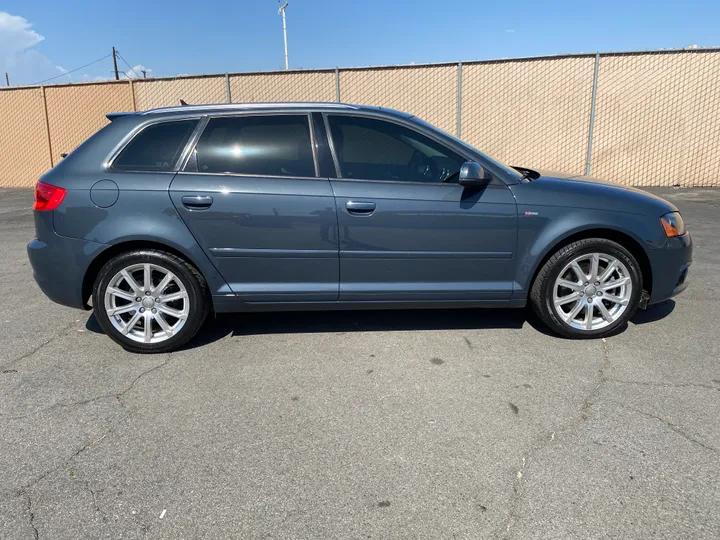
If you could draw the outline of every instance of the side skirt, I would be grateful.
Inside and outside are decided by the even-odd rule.
[[[413,302],[401,301],[380,302],[376,301],[360,302],[356,301],[313,302],[244,302],[236,297],[228,296],[213,296],[214,309],[216,313],[286,311],[318,311],[343,310],[416,309],[466,309],[489,308],[522,308],[526,306],[526,299],[497,300],[441,301],[417,301]]]

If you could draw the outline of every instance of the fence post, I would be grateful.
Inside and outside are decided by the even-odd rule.
[[[226,73],[225,75],[226,91],[226,95],[227,103],[232,103],[231,96],[229,73]]]
[[[600,53],[596,53],[595,58],[593,83],[592,92],[590,117],[588,139],[588,143],[586,164],[585,175],[589,177],[591,170],[592,150],[596,104],[597,89],[600,57]]]
[[[49,118],[47,104],[45,86],[41,86],[41,90],[43,102],[44,115],[47,138],[48,147],[51,169],[54,165],[52,146],[49,123]]]
[[[340,85],[339,68],[335,67],[335,85],[336,101],[340,103]]]
[[[457,85],[457,137],[460,138],[461,137],[462,117],[462,62],[458,62]]]
[[[131,97],[132,108],[133,112],[137,111],[136,104],[136,102],[134,92],[134,85],[133,80],[131,77],[129,80],[129,85]]]

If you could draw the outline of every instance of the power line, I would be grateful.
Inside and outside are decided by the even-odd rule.
[[[109,54],[105,56],[78,68],[63,73],[54,77],[52,77],[36,83],[33,83],[33,85],[38,85],[70,74],[83,69],[99,62],[113,55]]]
[[[127,61],[120,55],[119,51],[116,50],[116,53],[122,60],[127,66],[130,70],[135,76],[136,78],[140,78],[139,77],[137,74]]]

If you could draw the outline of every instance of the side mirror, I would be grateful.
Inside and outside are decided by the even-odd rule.
[[[468,187],[480,187],[488,185],[491,178],[485,171],[483,167],[476,162],[472,161],[468,161],[463,164],[459,173],[459,184]]]

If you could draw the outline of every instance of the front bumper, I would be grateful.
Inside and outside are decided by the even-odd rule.
[[[54,302],[71,307],[84,309],[87,307],[82,293],[84,277],[90,264],[97,254],[105,248],[104,244],[60,236],[54,233],[45,234],[45,240],[33,239],[27,246],[28,255],[33,271],[33,276],[43,293]]]
[[[690,232],[677,237],[668,238],[665,244],[649,253],[652,273],[652,291],[649,304],[654,304],[665,300],[679,294],[686,289],[689,283],[688,278],[689,269],[692,263],[692,255],[693,245]]]

